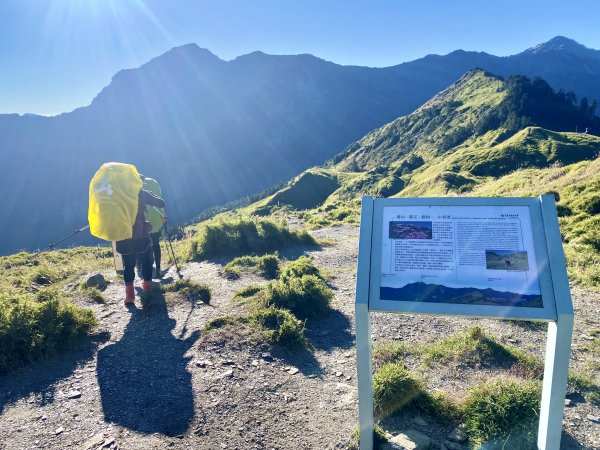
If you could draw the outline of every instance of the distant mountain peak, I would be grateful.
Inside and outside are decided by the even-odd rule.
[[[542,43],[523,52],[525,54],[539,54],[555,52],[562,52],[576,54],[595,52],[597,51],[588,48],[574,40],[563,36],[557,36],[544,43]]]

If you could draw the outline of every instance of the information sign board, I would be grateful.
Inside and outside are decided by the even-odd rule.
[[[549,321],[547,351],[538,446],[544,449],[558,449],[571,341],[573,312],[553,195],[538,198],[407,198],[383,199],[363,198],[356,295],[357,364],[359,383],[359,413],[361,425],[361,449],[370,450],[372,431],[372,401],[370,311],[424,314],[441,314],[462,316],[545,321]]]

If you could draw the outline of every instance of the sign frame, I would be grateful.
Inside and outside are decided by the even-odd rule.
[[[464,197],[428,198],[383,198],[363,197],[362,203],[357,271],[355,308],[360,441],[360,450],[373,450],[373,419],[372,356],[370,311],[378,311],[409,314],[436,314],[457,316],[540,321],[548,322],[548,330],[540,418],[538,430],[538,448],[545,450],[558,450],[560,445],[573,325],[573,309],[554,197],[549,194],[534,198],[486,198]],[[543,308],[533,308],[518,306],[504,306],[447,304],[385,300],[379,299],[379,289],[381,278],[382,210],[390,206],[529,206]]]

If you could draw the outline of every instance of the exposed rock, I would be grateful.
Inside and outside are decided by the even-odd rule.
[[[104,435],[101,433],[99,433],[94,435],[86,441],[83,445],[82,449],[85,450],[90,450],[94,448],[103,443],[104,439]]]
[[[87,288],[96,288],[100,290],[100,291],[104,291],[107,287],[107,283],[106,280],[102,274],[94,274],[87,279],[85,284]]]
[[[63,427],[59,427],[55,430],[55,434],[57,435],[62,434],[64,430]]]
[[[391,438],[382,448],[382,450],[421,450],[430,449],[432,445],[432,440],[426,435],[418,431],[412,429]]]
[[[464,425],[461,425],[457,427],[448,435],[448,440],[455,442],[461,443],[466,442],[468,438],[464,430]]]
[[[300,369],[293,367],[288,370],[288,372],[289,374],[294,375],[298,373]]]
[[[76,399],[81,397],[81,392],[77,390],[74,390],[67,393],[66,396],[69,399]]]
[[[596,416],[589,414],[587,415],[587,419],[591,421],[596,423],[600,423],[600,416]]]

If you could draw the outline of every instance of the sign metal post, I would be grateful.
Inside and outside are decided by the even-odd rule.
[[[573,325],[573,311],[560,232],[553,195],[544,195],[539,198],[436,198],[376,199],[364,196],[362,204],[355,305],[360,444],[360,450],[372,450],[374,445],[371,329],[370,311],[416,314],[431,314],[541,321],[549,322],[537,446],[541,450],[558,450],[560,445]],[[421,253],[424,259],[414,266],[409,266]]]

